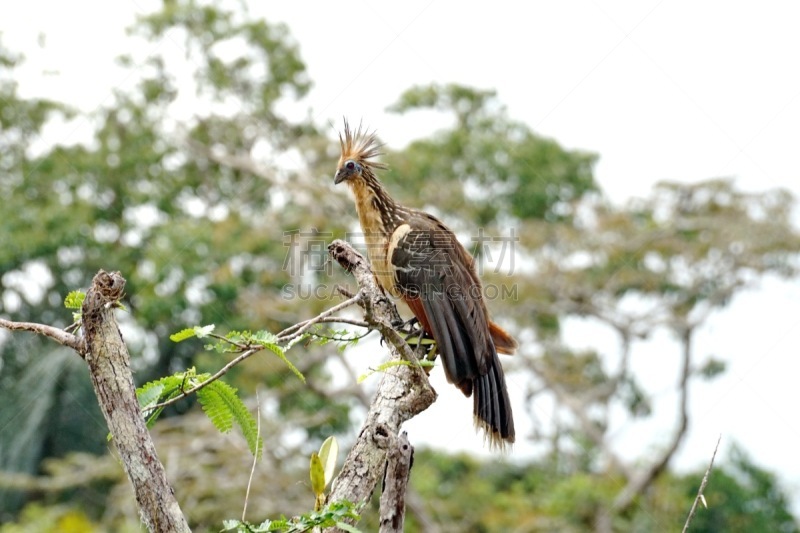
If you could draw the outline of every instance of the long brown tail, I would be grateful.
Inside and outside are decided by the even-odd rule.
[[[499,359],[495,353],[492,358],[486,373],[475,378],[473,382],[474,406],[474,419],[476,427],[483,430],[491,448],[503,449],[515,441],[515,431],[512,412],[503,372]]]

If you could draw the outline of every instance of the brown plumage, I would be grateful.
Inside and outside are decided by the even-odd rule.
[[[491,321],[482,294],[482,286],[475,270],[474,260],[448,228],[434,216],[396,203],[388,194],[375,175],[375,170],[386,169],[385,165],[374,160],[380,153],[381,146],[375,134],[358,128],[354,133],[345,120],[344,133],[340,136],[341,152],[334,183],[346,182],[353,193],[370,260],[378,282],[389,293],[404,300],[427,333],[433,336],[442,359],[447,380],[455,385],[467,396],[473,396],[475,422],[484,432],[491,446],[503,448],[515,439],[513,417],[498,352],[512,355],[518,345],[511,336]]]

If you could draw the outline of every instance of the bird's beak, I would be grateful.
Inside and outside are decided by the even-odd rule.
[[[337,172],[334,179],[334,184],[337,185],[343,181],[348,177],[348,173],[343,169],[341,169],[337,171]]]

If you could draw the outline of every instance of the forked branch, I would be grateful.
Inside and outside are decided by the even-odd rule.
[[[375,487],[384,474],[388,451],[395,440],[403,423],[425,410],[436,400],[436,394],[430,386],[422,368],[413,364],[390,367],[384,374],[356,442],[347,457],[340,473],[333,483],[329,501],[349,500],[358,504],[368,501]],[[399,321],[396,309],[377,284],[368,263],[365,258],[344,241],[336,240],[328,248],[329,254],[347,271],[353,274],[363,295],[360,305],[364,307],[366,321],[384,334],[392,359],[413,361],[414,353],[390,325]]]

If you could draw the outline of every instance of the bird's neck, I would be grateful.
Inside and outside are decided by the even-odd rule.
[[[367,176],[362,180],[354,180],[350,183],[355,199],[356,207],[362,229],[367,236],[371,234],[388,236],[403,222],[398,219],[397,213],[404,209],[392,199],[379,182],[372,176]]]

